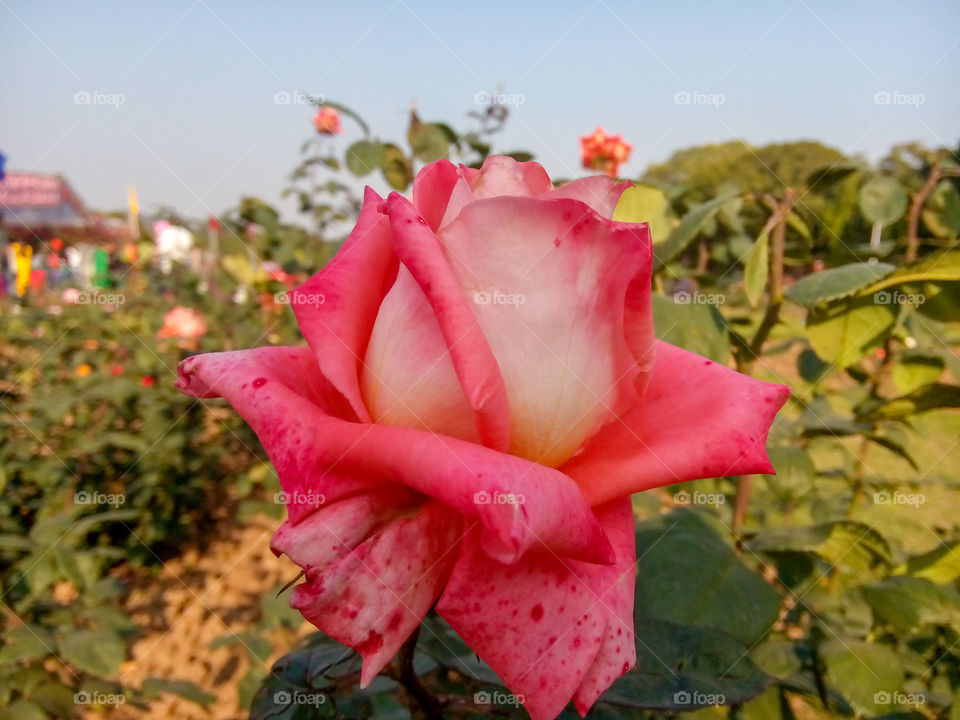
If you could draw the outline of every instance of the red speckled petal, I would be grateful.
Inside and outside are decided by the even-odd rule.
[[[419,430],[344,421],[326,412],[325,382],[307,348],[269,348],[202,355],[189,358],[180,365],[177,386],[188,394],[200,397],[223,396],[252,426],[272,459],[285,491],[292,497],[324,494],[326,502],[380,488],[387,483],[399,483],[440,501],[461,514],[481,521],[483,549],[503,562],[514,562],[531,548],[543,544],[558,553],[594,562],[613,562],[614,551],[576,483],[558,471],[483,446]],[[287,505],[295,525],[316,508],[308,503]],[[335,400],[343,398],[330,389],[326,392]]]
[[[336,640],[357,650],[363,657],[361,686],[366,688],[376,675],[393,657],[431,607],[445,584],[457,557],[457,547],[462,530],[460,517],[436,502],[428,502],[415,515],[392,522],[320,573],[308,573],[306,582],[297,586],[291,595],[291,606],[301,611],[306,619]],[[331,544],[340,543],[341,539],[331,525],[325,541]]]
[[[484,659],[525,706],[533,720],[553,720],[574,696],[579,707],[588,707],[605,688],[635,663],[632,621],[635,551],[632,508],[628,497],[595,510],[614,544],[618,559],[614,565],[603,566],[575,561],[542,551],[531,551],[513,566],[503,566],[478,549],[473,538],[464,540],[464,550],[437,605],[437,610],[468,645]]]
[[[394,282],[398,266],[388,221],[375,210],[383,200],[369,187],[365,189],[364,202],[355,228],[338,253],[321,271],[290,293],[290,300],[300,329],[313,351],[320,369],[333,385],[348,401],[356,418],[363,422],[370,422],[369,416],[362,400],[359,385],[360,364],[383,297]]]
[[[622,495],[693,479],[755,473],[773,473],[766,451],[766,437],[775,416],[791,393],[789,387],[765,382],[748,377],[700,356],[662,342],[657,342],[655,363],[646,393],[630,412],[608,425],[594,437],[586,449],[560,468],[578,482],[591,503],[602,503]]]

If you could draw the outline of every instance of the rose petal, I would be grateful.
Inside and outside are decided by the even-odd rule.
[[[574,199],[585,203],[592,208],[602,217],[611,219],[620,197],[625,190],[633,184],[628,181],[617,182],[606,176],[591,176],[569,182],[551,191],[546,197],[551,199],[556,198]]]
[[[509,399],[511,426],[510,452],[556,467],[573,455],[602,425],[635,403],[637,367],[623,328],[628,287],[636,289],[649,282],[651,254],[647,226],[613,222],[602,218],[581,201],[508,197],[475,201],[439,234],[463,293],[474,300],[474,313],[498,363]]]
[[[290,300],[300,329],[313,351],[320,369],[338,391],[346,397],[360,422],[369,422],[370,418],[362,400],[358,382],[361,359],[365,356],[367,343],[382,300],[395,278],[398,264],[393,248],[389,222],[375,210],[383,199],[369,187],[365,189],[364,201],[356,226],[336,256],[318,273],[290,293]]]
[[[414,427],[474,442],[480,443],[475,412],[468,401],[456,372],[450,352],[434,312],[422,291],[408,270],[401,266],[396,283],[384,299],[368,345],[361,380],[364,401],[373,422],[402,427]]]
[[[446,160],[438,160],[423,167],[419,172],[414,180],[412,192],[413,203],[417,210],[434,231],[439,229],[455,186],[462,176],[457,167]]]
[[[521,697],[533,720],[553,720],[575,695],[579,708],[589,708],[598,694],[635,663],[632,619],[635,549],[632,507],[629,498],[623,498],[597,510],[598,517],[616,546],[616,565],[602,566],[568,560],[544,551],[531,551],[513,566],[503,566],[478,549],[474,538],[466,537],[460,557],[436,608],[463,640],[488,663],[514,694]]]
[[[602,503],[622,495],[693,479],[755,473],[773,473],[773,468],[766,454],[766,437],[773,419],[790,394],[790,387],[765,382],[743,375],[707,359],[663,342],[657,342],[655,363],[647,392],[630,412],[604,428],[584,450],[561,468],[580,484],[591,503]]]
[[[357,650],[363,657],[361,687],[366,687],[393,656],[419,624],[442,590],[457,557],[456,550],[461,531],[460,518],[437,502],[429,502],[414,515],[391,523],[320,573],[314,575],[295,588],[291,597],[291,606],[301,611],[306,619],[336,640]],[[331,527],[327,542],[341,543],[341,539]]]
[[[496,360],[481,329],[451,270],[437,237],[409,202],[397,193],[392,193],[381,209],[389,216],[397,254],[415,279],[432,307],[461,385],[470,405],[475,410],[477,431],[484,444],[498,450],[505,450],[509,445],[510,414],[505,387]],[[418,358],[405,358],[388,347],[385,351],[392,363],[416,363]],[[401,315],[412,311],[403,305],[404,296],[387,298],[395,305],[393,313]],[[400,388],[389,388],[390,394],[400,395]],[[391,311],[388,307],[380,309],[382,313]],[[400,422],[402,426],[416,423]]]
[[[481,520],[485,531],[482,536],[484,549],[503,562],[514,562],[528,550],[542,544],[561,554],[593,562],[612,563],[613,550],[576,483],[560,472],[486,447],[419,430],[343,421],[325,411],[329,399],[324,394],[325,382],[307,348],[269,348],[194,356],[180,364],[178,386],[185,393],[199,397],[222,396],[248,421],[268,452],[286,492],[322,493],[328,502],[398,482],[434,498],[461,514]],[[300,522],[292,514],[299,505],[290,505],[291,521]],[[332,400],[343,398],[330,390]]]

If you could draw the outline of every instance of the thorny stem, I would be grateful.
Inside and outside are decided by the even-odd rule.
[[[422,684],[414,668],[414,657],[420,630],[419,625],[401,648],[389,668],[389,676],[403,687],[407,706],[414,720],[443,720],[443,703],[430,691]]]

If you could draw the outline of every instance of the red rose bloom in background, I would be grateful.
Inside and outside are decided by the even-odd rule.
[[[426,166],[415,179],[412,201],[394,193],[385,201],[369,188],[355,230],[330,265],[291,293],[291,303],[309,347],[271,347],[190,357],[181,364],[177,386],[191,396],[226,398],[256,430],[276,468],[288,501],[288,519],[274,537],[273,548],[302,566],[306,580],[294,589],[290,603],[321,630],[362,653],[364,686],[382,669],[433,606],[540,720],[557,716],[571,698],[583,714],[609,685],[636,663],[633,627],[635,552],[632,492],[697,478],[773,471],[764,450],[768,428],[790,389],[750,378],[654,338],[650,291],[652,249],[647,226],[609,220],[627,184],[595,176],[554,188],[540,164],[490,156],[479,171],[441,161]],[[297,302],[296,296],[325,298],[323,303]]]
[[[318,133],[325,134],[339,134],[342,132],[340,114],[335,108],[327,106],[320,106],[313,118],[314,125]]]
[[[178,338],[190,340],[195,340],[203,336],[207,330],[207,325],[202,315],[194,309],[181,306],[178,306],[165,313],[162,325],[156,336],[163,338]]]
[[[623,141],[620,135],[607,135],[603,129],[598,127],[592,135],[581,137],[581,148],[582,164],[584,168],[603,172],[611,177],[617,177],[620,165],[626,162],[632,149],[631,145]]]

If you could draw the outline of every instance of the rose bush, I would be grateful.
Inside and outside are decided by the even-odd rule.
[[[635,546],[631,493],[697,478],[773,471],[764,448],[769,425],[790,389],[753,379],[654,338],[650,299],[651,245],[648,226],[610,220],[625,183],[594,176],[555,188],[540,164],[493,156],[478,171],[441,161],[425,166],[414,182],[412,201],[394,193],[385,201],[368,187],[358,223],[340,252],[325,269],[291,293],[291,304],[309,347],[272,347],[195,356],[181,363],[177,386],[194,397],[224,397],[252,425],[273,461],[287,498],[289,517],[273,539],[273,548],[302,566],[306,581],[294,589],[291,603],[324,632],[362,653],[364,686],[384,667],[436,602],[436,610],[520,697],[533,718],[554,718],[571,699],[583,714],[610,684],[635,664],[633,625]]]

